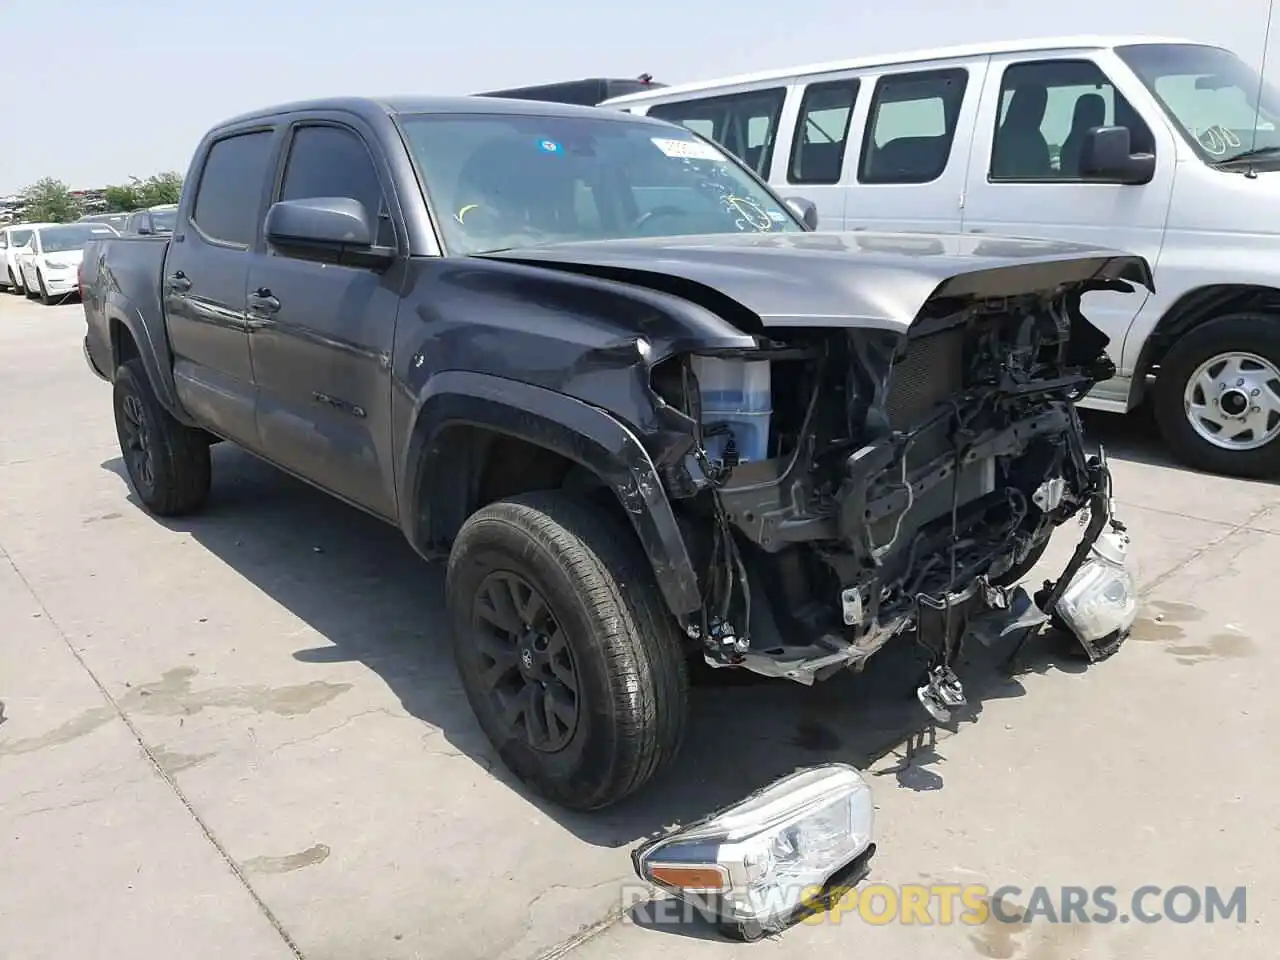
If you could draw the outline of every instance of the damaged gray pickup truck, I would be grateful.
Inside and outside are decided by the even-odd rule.
[[[227,440],[399,528],[424,557],[448,557],[447,592],[457,669],[481,725],[507,766],[545,795],[570,808],[597,809],[639,790],[676,752],[684,735],[689,659],[809,683],[861,665],[894,638],[917,641],[934,653],[916,695],[937,718],[965,700],[953,667],[962,640],[1012,635],[1055,617],[1096,660],[1116,649],[1132,623],[1134,600],[1122,526],[1112,519],[1106,459],[1086,453],[1075,402],[1112,373],[1101,334],[1080,313],[1082,295],[1152,285],[1147,263],[1137,256],[1045,242],[933,235],[821,234],[805,201],[783,201],[733,158],[684,128],[621,113],[544,103],[464,98],[318,101],[265,110],[217,126],[197,147],[171,237],[110,238],[88,244],[82,274],[88,364],[113,385],[116,425],[130,481],[140,501],[160,516],[194,511],[210,494],[212,442]],[[1015,584],[1037,562],[1056,527],[1087,516],[1075,557],[1034,601]]]

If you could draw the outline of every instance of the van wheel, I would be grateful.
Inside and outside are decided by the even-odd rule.
[[[207,499],[211,484],[211,462],[209,446],[202,431],[185,426],[172,417],[158,402],[141,361],[132,358],[117,369],[114,379],[113,395],[115,420],[121,453],[132,489],[147,509],[158,516],[176,516],[196,511]]]
[[[450,552],[446,582],[456,662],[467,697],[481,726],[507,767],[540,795],[571,809],[594,811],[638,791],[678,752],[686,723],[688,679],[676,625],[663,604],[648,563],[631,531],[607,512],[559,491],[528,493],[485,506],[465,521]]]
[[[1196,328],[1178,340],[1161,362],[1155,387],[1154,412],[1165,441],[1177,457],[1190,466],[1210,473],[1249,478],[1271,477],[1280,472],[1280,319],[1265,314],[1241,313],[1217,318]]]

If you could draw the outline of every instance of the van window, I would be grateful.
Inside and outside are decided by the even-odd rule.
[[[788,173],[789,182],[797,184],[834,184],[839,181],[843,165],[850,123],[859,88],[859,81],[855,78],[810,84],[803,95],[793,141],[794,145]]]
[[[1052,60],[1014,64],[1006,69],[1002,79],[999,117],[993,135],[990,181],[1080,180],[1080,153],[1084,137],[1091,128],[1116,124],[1129,127],[1134,150],[1153,150],[1153,139],[1147,127],[1094,61],[1088,60]]]
[[[927,183],[939,178],[947,166],[967,85],[968,71],[962,68],[883,76],[878,80],[864,137],[859,168],[859,183]]]
[[[718,143],[738,157],[762,177],[768,176],[780,116],[786,92],[783,87],[704,99],[656,104],[649,109],[647,116],[680,124]]]
[[[205,236],[215,240],[237,245],[248,246],[256,240],[261,201],[271,155],[272,131],[233,135],[216,141],[209,151],[200,179],[191,220]]]

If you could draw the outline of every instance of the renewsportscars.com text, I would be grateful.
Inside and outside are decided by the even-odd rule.
[[[1052,924],[1167,923],[1183,924],[1229,922],[1244,923],[1247,918],[1246,888],[1143,885],[1126,894],[1111,886],[990,886],[979,884],[919,884],[893,885],[874,883],[839,893],[830,908],[802,919],[805,924],[839,924],[847,918],[872,925],[981,925],[991,923],[1023,924],[1037,922]],[[699,911],[678,899],[650,899],[652,888],[624,889],[624,905],[629,908],[629,919],[652,925],[688,923]],[[796,902],[795,892],[774,889],[760,896],[761,913],[773,912],[768,908]],[[801,892],[800,901],[812,905],[821,897],[820,889],[811,887]]]

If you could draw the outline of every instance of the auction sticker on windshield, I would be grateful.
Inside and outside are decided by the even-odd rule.
[[[651,138],[652,143],[667,156],[672,158],[723,161],[726,157],[711,145],[698,141],[667,138]]]

